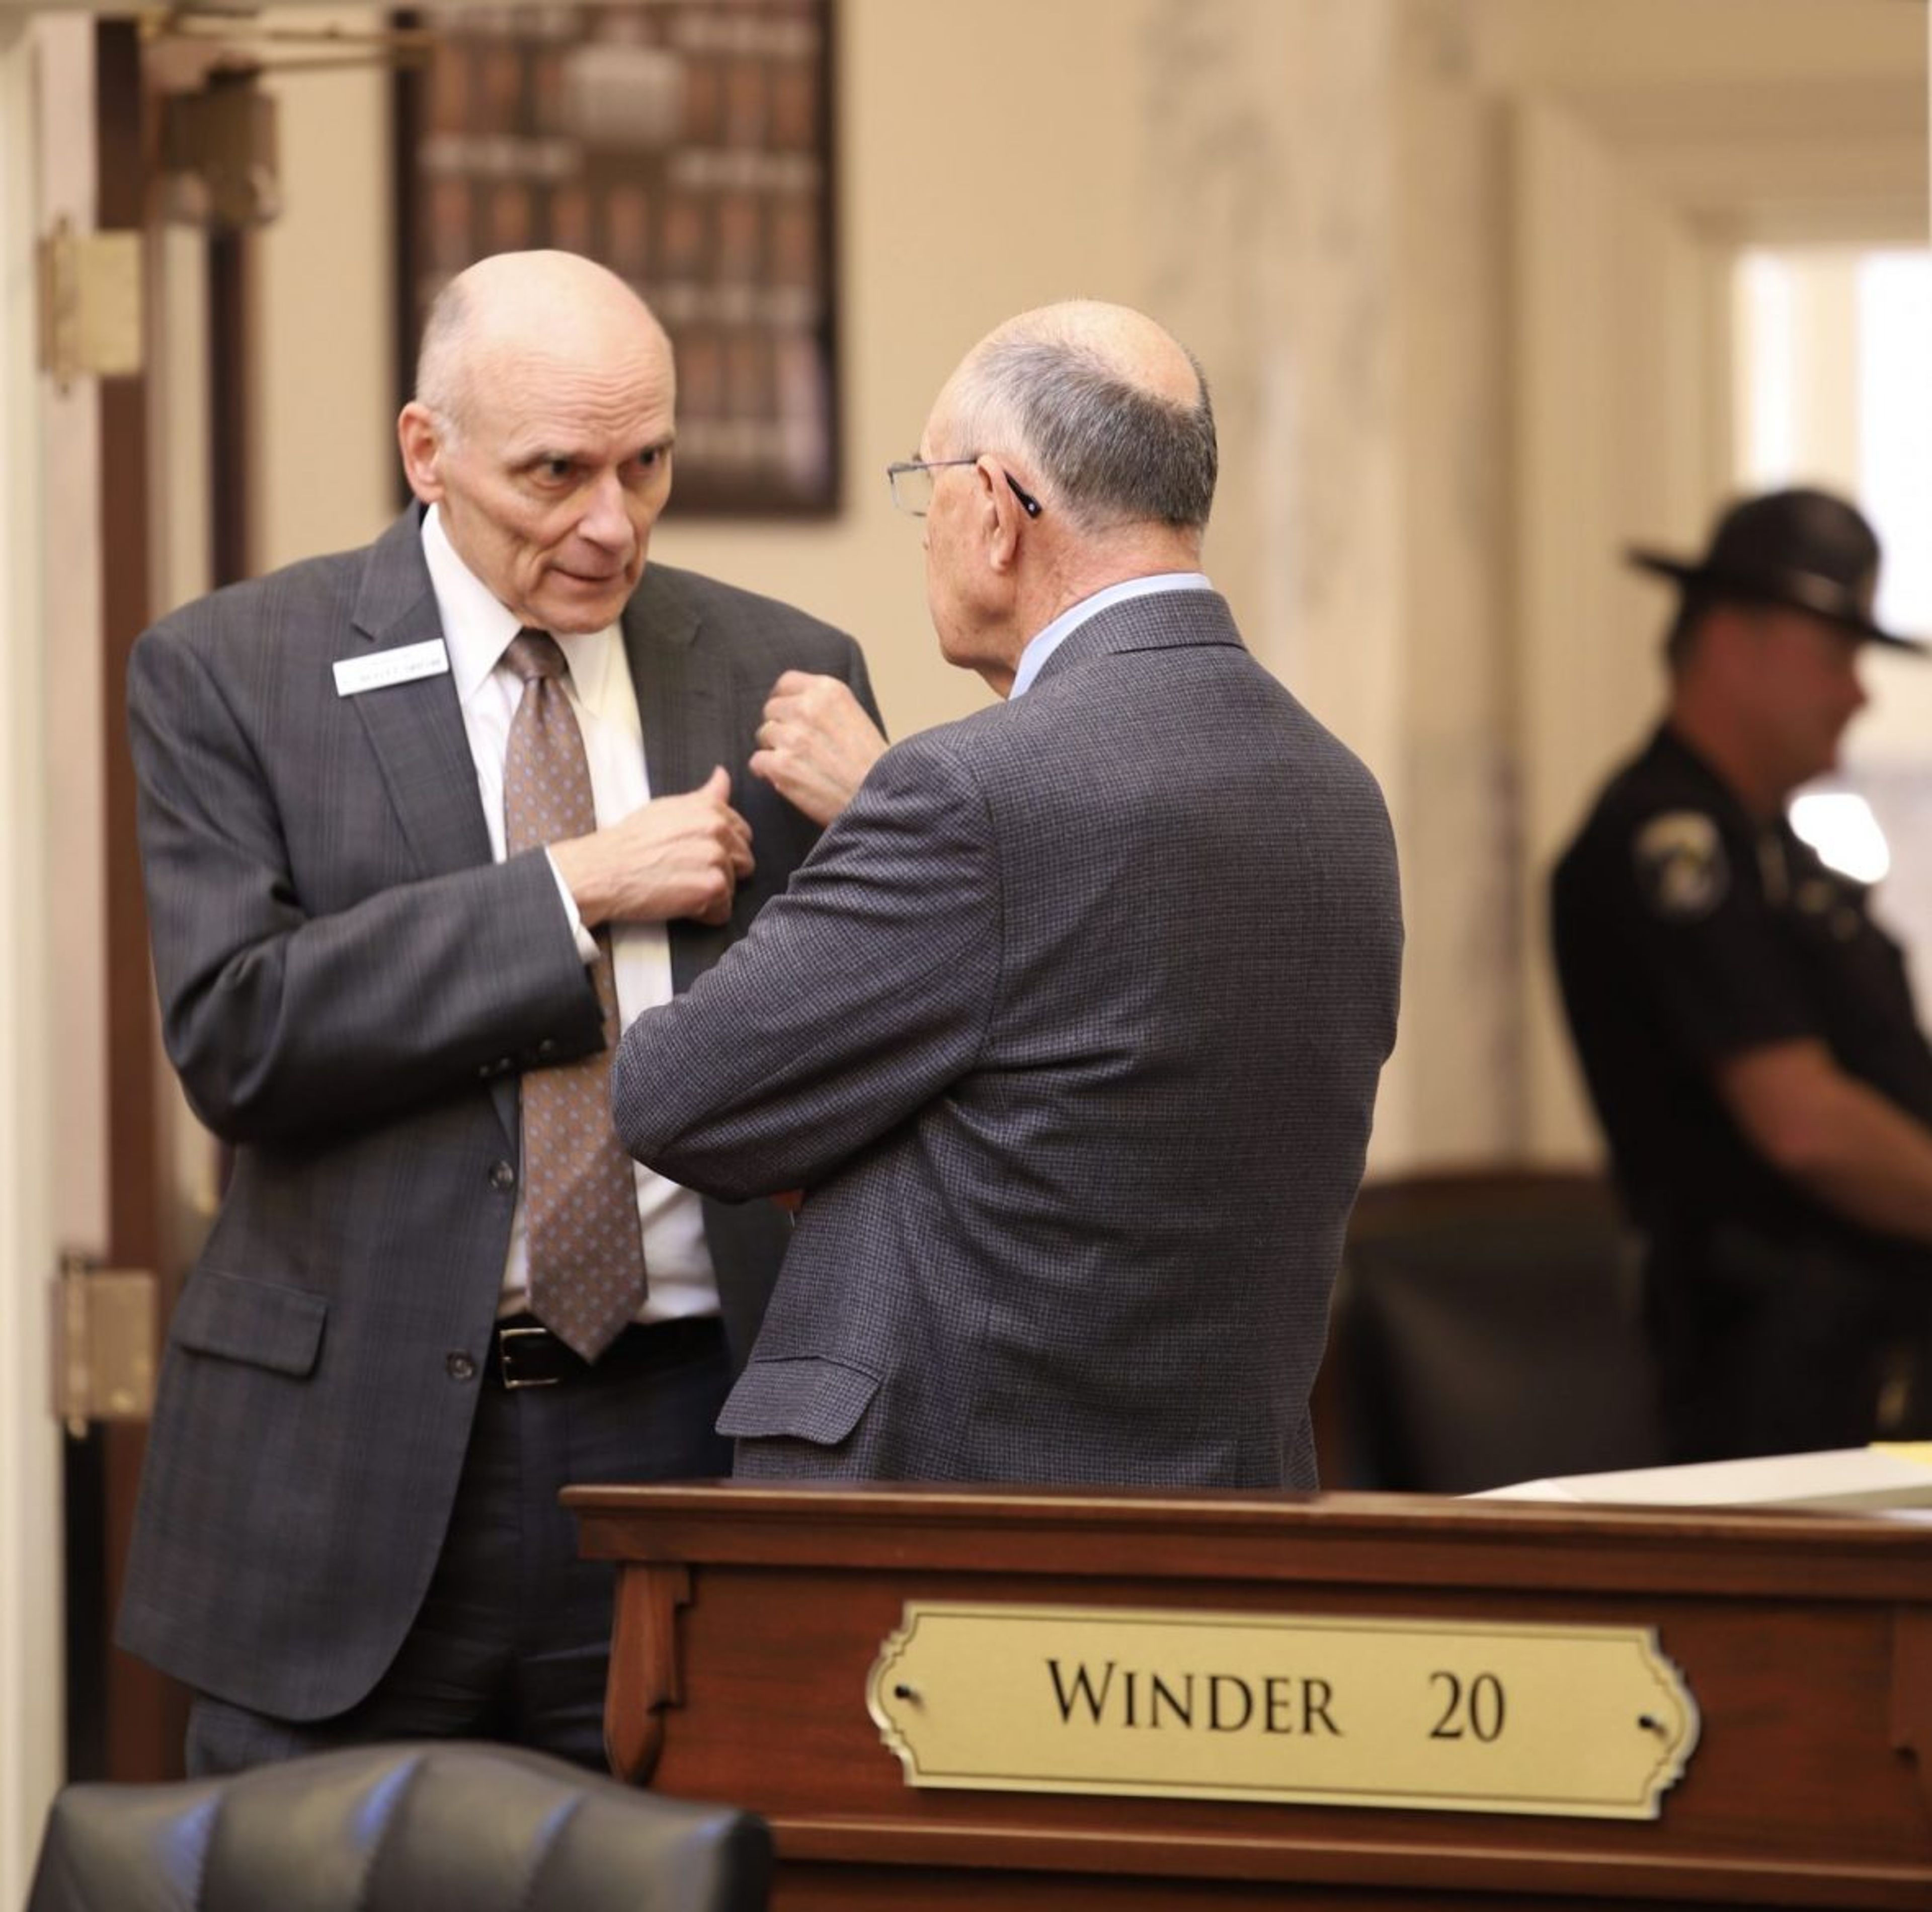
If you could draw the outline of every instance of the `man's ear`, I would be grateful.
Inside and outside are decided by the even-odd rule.
[[[440,475],[440,456],[442,448],[442,432],[428,408],[413,400],[404,406],[397,421],[398,442],[405,477],[417,499],[428,505],[440,502],[445,487]]]
[[[981,490],[976,504],[984,515],[984,547],[990,567],[998,574],[1010,573],[1017,562],[1020,541],[1026,520],[1023,508],[1006,480],[1004,468],[990,455],[982,455],[977,462],[974,475]]]

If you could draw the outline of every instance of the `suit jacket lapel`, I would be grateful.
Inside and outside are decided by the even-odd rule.
[[[446,672],[356,695],[351,700],[362,721],[400,825],[423,877],[439,875],[490,863],[493,854],[477,785],[476,772],[452,675]],[[372,547],[352,619],[354,633],[343,645],[343,657],[365,657],[412,644],[442,641],[443,633],[420,540],[420,514],[412,507]],[[506,1077],[491,1083],[491,1094],[508,1140],[516,1145],[521,1130],[516,1080]]]
[[[621,620],[623,639],[642,724],[650,790],[653,798],[686,793],[701,785],[716,764],[730,766],[736,748],[729,660],[722,646],[705,642],[700,616],[671,574],[649,565]],[[682,920],[669,925],[674,987],[680,992],[724,950],[730,931]]]
[[[491,852],[472,757],[452,676],[446,672],[356,695],[352,700],[367,732],[405,836],[424,877],[438,875],[490,862]],[[418,514],[412,508],[373,546],[353,616],[354,634],[344,642],[343,656],[364,657],[416,643],[441,641],[442,635],[434,592],[421,550]]]

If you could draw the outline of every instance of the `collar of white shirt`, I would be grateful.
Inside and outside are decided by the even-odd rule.
[[[1022,653],[1008,700],[1022,696],[1035,680],[1047,661],[1074,630],[1101,611],[1130,599],[1166,592],[1213,589],[1210,580],[1199,571],[1150,574],[1108,586],[1068,607],[1029,640]]]
[[[518,619],[471,571],[451,543],[434,504],[423,517],[421,536],[458,699],[466,706],[500,663],[508,646],[524,627]],[[556,638],[569,665],[572,685],[580,704],[601,714],[610,682],[613,645],[618,640],[618,628],[614,625],[590,634],[560,634]]]

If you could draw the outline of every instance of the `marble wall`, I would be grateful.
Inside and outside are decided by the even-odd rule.
[[[1378,1109],[1373,1165],[1384,1171],[1519,1159],[1588,1162],[1598,1150],[1555,1002],[1544,917],[1546,872],[1596,784],[1646,730],[1663,693],[1654,644],[1667,604],[1622,565],[1630,541],[1695,545],[1731,476],[1729,262],[1751,234],[1804,231],[1857,241],[1925,223],[1924,22],[1864,0],[1141,0],[1137,28],[1144,300],[1191,342],[1214,373],[1225,469],[1209,560],[1257,652],[1375,769],[1389,796],[1402,856],[1409,945],[1402,1035]]]
[[[1507,577],[1503,568],[1508,445],[1503,355],[1506,183],[1501,109],[1478,88],[1472,7],[1463,1],[1148,0],[1142,24],[1149,296],[1214,370],[1225,461],[1210,562],[1258,653],[1376,770],[1397,821],[1410,938],[1401,1044],[1385,1079],[1374,1146],[1378,1167],[1509,1155],[1522,1145],[1514,779],[1508,741]]]

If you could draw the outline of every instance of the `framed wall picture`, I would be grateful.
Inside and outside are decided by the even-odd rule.
[[[463,5],[410,16],[433,37],[427,60],[397,79],[398,385],[407,394],[424,314],[441,286],[476,258],[506,250],[553,246],[596,258],[634,284],[670,332],[680,373],[675,493],[678,514],[826,514],[837,508],[839,481],[834,262],[830,0],[633,0],[621,5]]]

